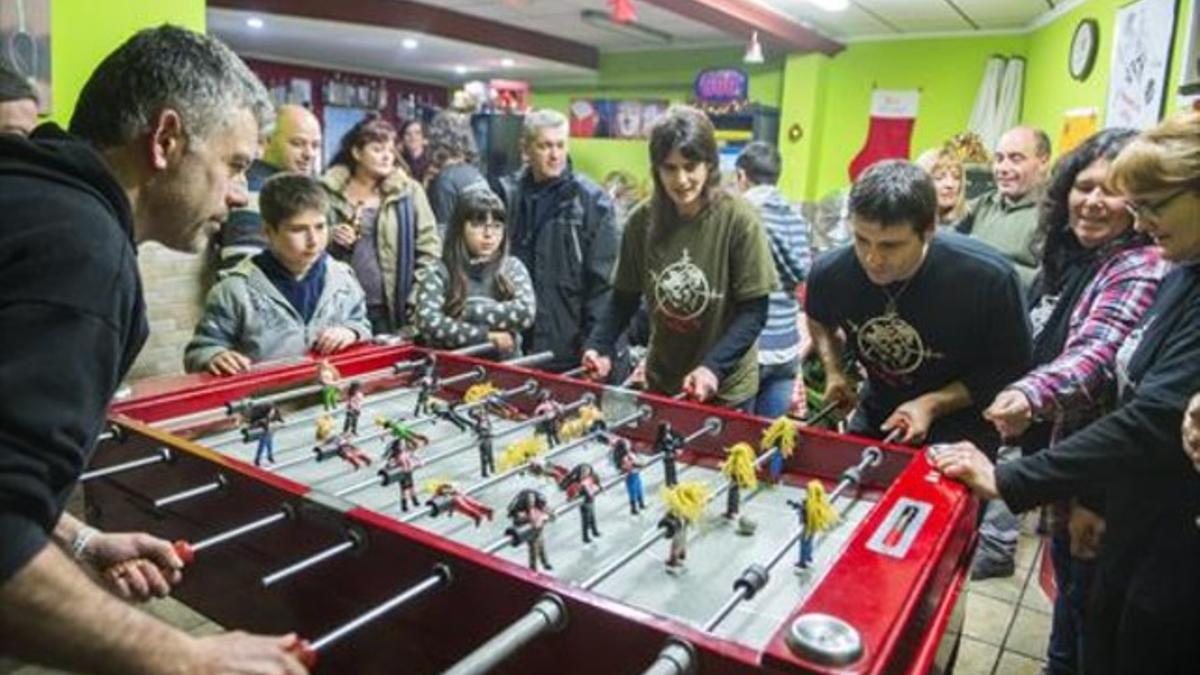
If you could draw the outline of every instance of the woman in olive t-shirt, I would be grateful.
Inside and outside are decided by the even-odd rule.
[[[668,394],[684,391],[693,399],[738,408],[754,397],[758,389],[755,343],[767,318],[768,294],[779,286],[765,231],[752,205],[721,191],[717,146],[712,125],[705,114],[688,106],[672,107],[652,130],[649,146],[655,192],[651,199],[635,208],[624,231],[609,306],[586,346],[582,363],[596,379],[608,378],[614,344],[644,296],[650,317],[651,333],[646,365],[647,386],[651,391]]]

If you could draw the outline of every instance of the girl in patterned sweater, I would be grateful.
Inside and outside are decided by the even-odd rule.
[[[447,230],[442,259],[435,269],[419,279],[416,294],[416,324],[421,340],[432,346],[451,349],[489,341],[502,355],[512,355],[519,351],[519,334],[532,326],[536,304],[531,280],[526,268],[517,258],[509,256],[504,204],[488,189],[467,190],[460,196]]]

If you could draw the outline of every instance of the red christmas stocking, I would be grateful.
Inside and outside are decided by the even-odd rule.
[[[905,159],[909,157],[912,132],[916,119],[919,95],[919,91],[874,90],[872,97],[868,135],[863,147],[849,165],[849,175],[852,182],[867,168],[878,161],[896,158]]]

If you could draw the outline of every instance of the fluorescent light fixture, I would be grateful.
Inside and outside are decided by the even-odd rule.
[[[808,0],[809,3],[825,11],[834,12],[839,12],[848,9],[851,0]]]
[[[764,56],[762,47],[758,37],[757,31],[753,31],[746,51],[743,58],[743,62],[749,64],[760,64],[764,63]]]
[[[246,20],[247,26],[253,29],[258,30],[264,28],[264,22],[261,18],[257,17],[251,17]]]
[[[401,43],[402,47],[406,50],[415,50],[419,45],[418,41],[413,38],[404,38]]]
[[[515,62],[514,59],[505,57],[501,61],[501,66],[505,68],[511,68],[515,66]]]
[[[636,21],[625,23],[618,23],[612,20],[609,12],[592,9],[585,9],[580,12],[580,17],[583,22],[597,28],[640,40],[665,44],[670,44],[673,40],[673,36],[663,31],[649,27]]]
[[[468,70],[466,66],[461,64],[454,67],[454,72],[459,75],[463,75],[467,74]]]

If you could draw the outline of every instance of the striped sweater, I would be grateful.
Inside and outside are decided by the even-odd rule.
[[[758,185],[746,191],[744,196],[758,211],[768,236],[769,245],[781,283],[781,290],[770,294],[767,321],[758,341],[758,361],[760,365],[775,365],[788,363],[797,358],[799,346],[797,321],[800,309],[795,297],[795,288],[805,280],[811,266],[810,227],[797,208],[792,204],[772,185]]]

